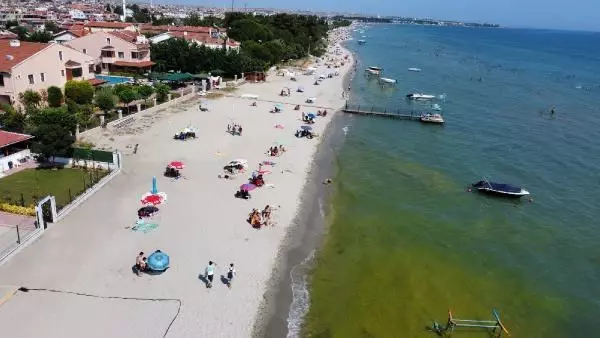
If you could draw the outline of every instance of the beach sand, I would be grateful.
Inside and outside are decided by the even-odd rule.
[[[0,307],[0,334],[9,337],[162,337],[173,320],[168,337],[250,337],[257,319],[281,245],[297,213],[302,193],[320,139],[295,138],[294,132],[301,124],[301,112],[316,112],[317,108],[302,107],[302,111],[293,111],[293,105],[303,104],[307,97],[317,97],[316,106],[327,107],[329,116],[317,118],[313,128],[316,133],[323,133],[335,110],[344,104],[342,81],[345,73],[354,68],[351,58],[339,69],[340,75],[324,80],[320,86],[313,85],[315,76],[298,75],[298,82],[271,74],[266,83],[244,85],[228,97],[208,101],[209,112],[198,111],[199,100],[193,100],[150,116],[139,118],[132,124],[113,132],[103,131],[88,136],[86,140],[106,149],[117,149],[123,153],[123,170],[118,176],[27,248],[0,267],[0,284],[71,291],[92,295],[150,299],[163,298],[179,300],[162,302],[145,300],[111,299],[42,291],[18,292]],[[264,177],[268,186],[253,190],[251,200],[236,199],[233,195],[240,185],[247,182],[248,173],[229,180],[216,178],[228,161],[239,158],[247,159],[251,170],[256,170],[260,162],[267,160],[276,162],[275,166],[263,166],[272,173]],[[149,222],[159,224],[157,228],[145,234],[128,229],[136,220],[141,196],[150,190],[153,175],[157,177],[158,189],[168,195],[167,202]],[[171,266],[164,274],[157,276],[143,275],[139,277],[132,272],[135,257],[140,250],[148,254],[159,248],[171,256]],[[263,209],[267,204],[276,207],[273,216],[275,225],[256,230],[245,221],[252,208]],[[173,160],[185,162],[184,178],[174,181],[162,176],[166,165]],[[218,263],[213,289],[207,289],[200,278],[209,260]],[[197,139],[185,142],[172,140],[173,134],[190,125],[198,128]],[[234,262],[238,273],[230,290],[218,277],[224,275],[230,262]],[[276,141],[285,144],[287,152],[280,157],[270,158],[265,153]],[[232,136],[225,131],[230,122],[243,125],[243,136]],[[243,94],[259,94],[256,107],[250,106],[252,100],[235,97]],[[274,102],[283,102],[283,113],[271,114]],[[291,97],[282,97],[278,94],[284,86],[291,89]],[[335,72],[321,64],[315,74]],[[304,86],[305,93],[296,93],[297,86]],[[339,59],[351,53],[344,50]],[[132,150],[137,143],[139,147],[135,155]],[[274,128],[281,123],[285,129]]]

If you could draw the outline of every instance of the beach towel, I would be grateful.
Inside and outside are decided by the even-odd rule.
[[[158,227],[158,224],[148,223],[141,223],[141,222],[130,228],[134,231],[139,231],[144,233],[145,234]]]

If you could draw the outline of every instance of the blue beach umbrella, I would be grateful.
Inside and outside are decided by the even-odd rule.
[[[317,116],[313,113],[309,113],[306,115],[310,118],[314,118]]]
[[[157,183],[156,178],[157,177],[153,176],[152,183],[152,188],[151,193],[153,194],[157,194],[158,192],[157,187]]]
[[[157,250],[148,257],[147,262],[148,267],[152,270],[157,271],[162,271],[166,270],[169,266],[169,262],[170,260],[168,255],[164,253],[159,250]]]

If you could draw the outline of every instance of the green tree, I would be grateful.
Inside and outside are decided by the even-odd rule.
[[[76,81],[70,80],[65,84],[65,88],[64,95],[66,98],[74,101],[78,104],[91,104],[94,96],[94,89],[92,85],[87,81]]]
[[[26,41],[27,40],[28,32],[26,28],[22,26],[18,25],[11,28],[10,31],[18,36],[18,39],[22,41]]]
[[[14,27],[19,26],[19,24],[17,20],[8,20],[7,22],[6,20],[5,28],[10,30],[11,29]]]
[[[44,109],[38,114],[31,116],[30,121],[30,133],[35,136],[32,145],[32,150],[43,155],[47,158],[51,158],[53,162],[55,156],[66,155],[75,140],[74,131],[77,123],[75,117],[69,113],[64,106],[59,108],[48,108]]]
[[[167,100],[169,92],[170,92],[170,87],[165,84],[159,83],[154,85],[154,89],[156,93],[156,97],[158,102],[164,102]]]
[[[104,87],[96,92],[94,99],[94,103],[106,114],[112,110],[116,106],[118,99],[110,87]]]
[[[145,101],[154,93],[154,89],[152,86],[146,85],[141,85],[137,87],[137,91],[140,97]]]
[[[44,26],[45,31],[47,31],[55,34],[61,31],[61,30],[56,23],[52,21],[49,21],[45,23]]]
[[[30,42],[36,42],[47,43],[53,39],[53,35],[51,32],[45,31],[36,31],[26,36],[26,40]]]
[[[124,103],[127,107],[127,111],[129,112],[129,103],[130,103],[139,98],[139,94],[137,92],[133,87],[129,86],[128,87],[121,90],[117,93],[116,94],[119,98],[120,102]]]
[[[0,104],[0,124],[2,127],[2,129],[13,132],[21,133],[24,131],[26,122],[26,115],[17,111],[11,106],[7,104]]]
[[[48,93],[48,99],[47,99],[49,107],[60,107],[63,101],[63,96],[62,92],[60,88],[55,86],[50,86],[47,91]]]
[[[28,89],[26,91],[19,93],[19,101],[25,106],[38,106],[41,104],[42,98],[40,93],[36,91]]]

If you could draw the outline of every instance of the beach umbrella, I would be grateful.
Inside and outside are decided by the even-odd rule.
[[[156,178],[157,177],[153,176],[152,183],[152,188],[151,193],[153,194],[157,194],[158,192],[157,187],[157,183]]]
[[[312,127],[307,125],[304,125],[300,127],[301,129],[306,130],[310,130],[314,129]]]
[[[309,113],[308,112],[307,117],[311,118],[315,118],[317,116],[313,113]]]
[[[154,206],[165,203],[166,201],[166,194],[162,193],[153,194],[149,193],[142,196],[141,203],[145,205],[154,205]]]
[[[163,271],[167,269],[169,267],[170,259],[168,255],[164,253],[159,250],[156,250],[155,252],[150,255],[147,259],[147,264],[150,269],[156,271]]]
[[[155,206],[144,206],[138,210],[138,214],[141,213],[154,213],[158,211],[159,209]]]
[[[169,167],[177,169],[183,169],[184,167],[184,163],[180,161],[173,161],[169,163]]]
[[[250,191],[254,190],[257,186],[253,184],[249,183],[245,184],[243,184],[240,186],[240,190],[245,191]]]

